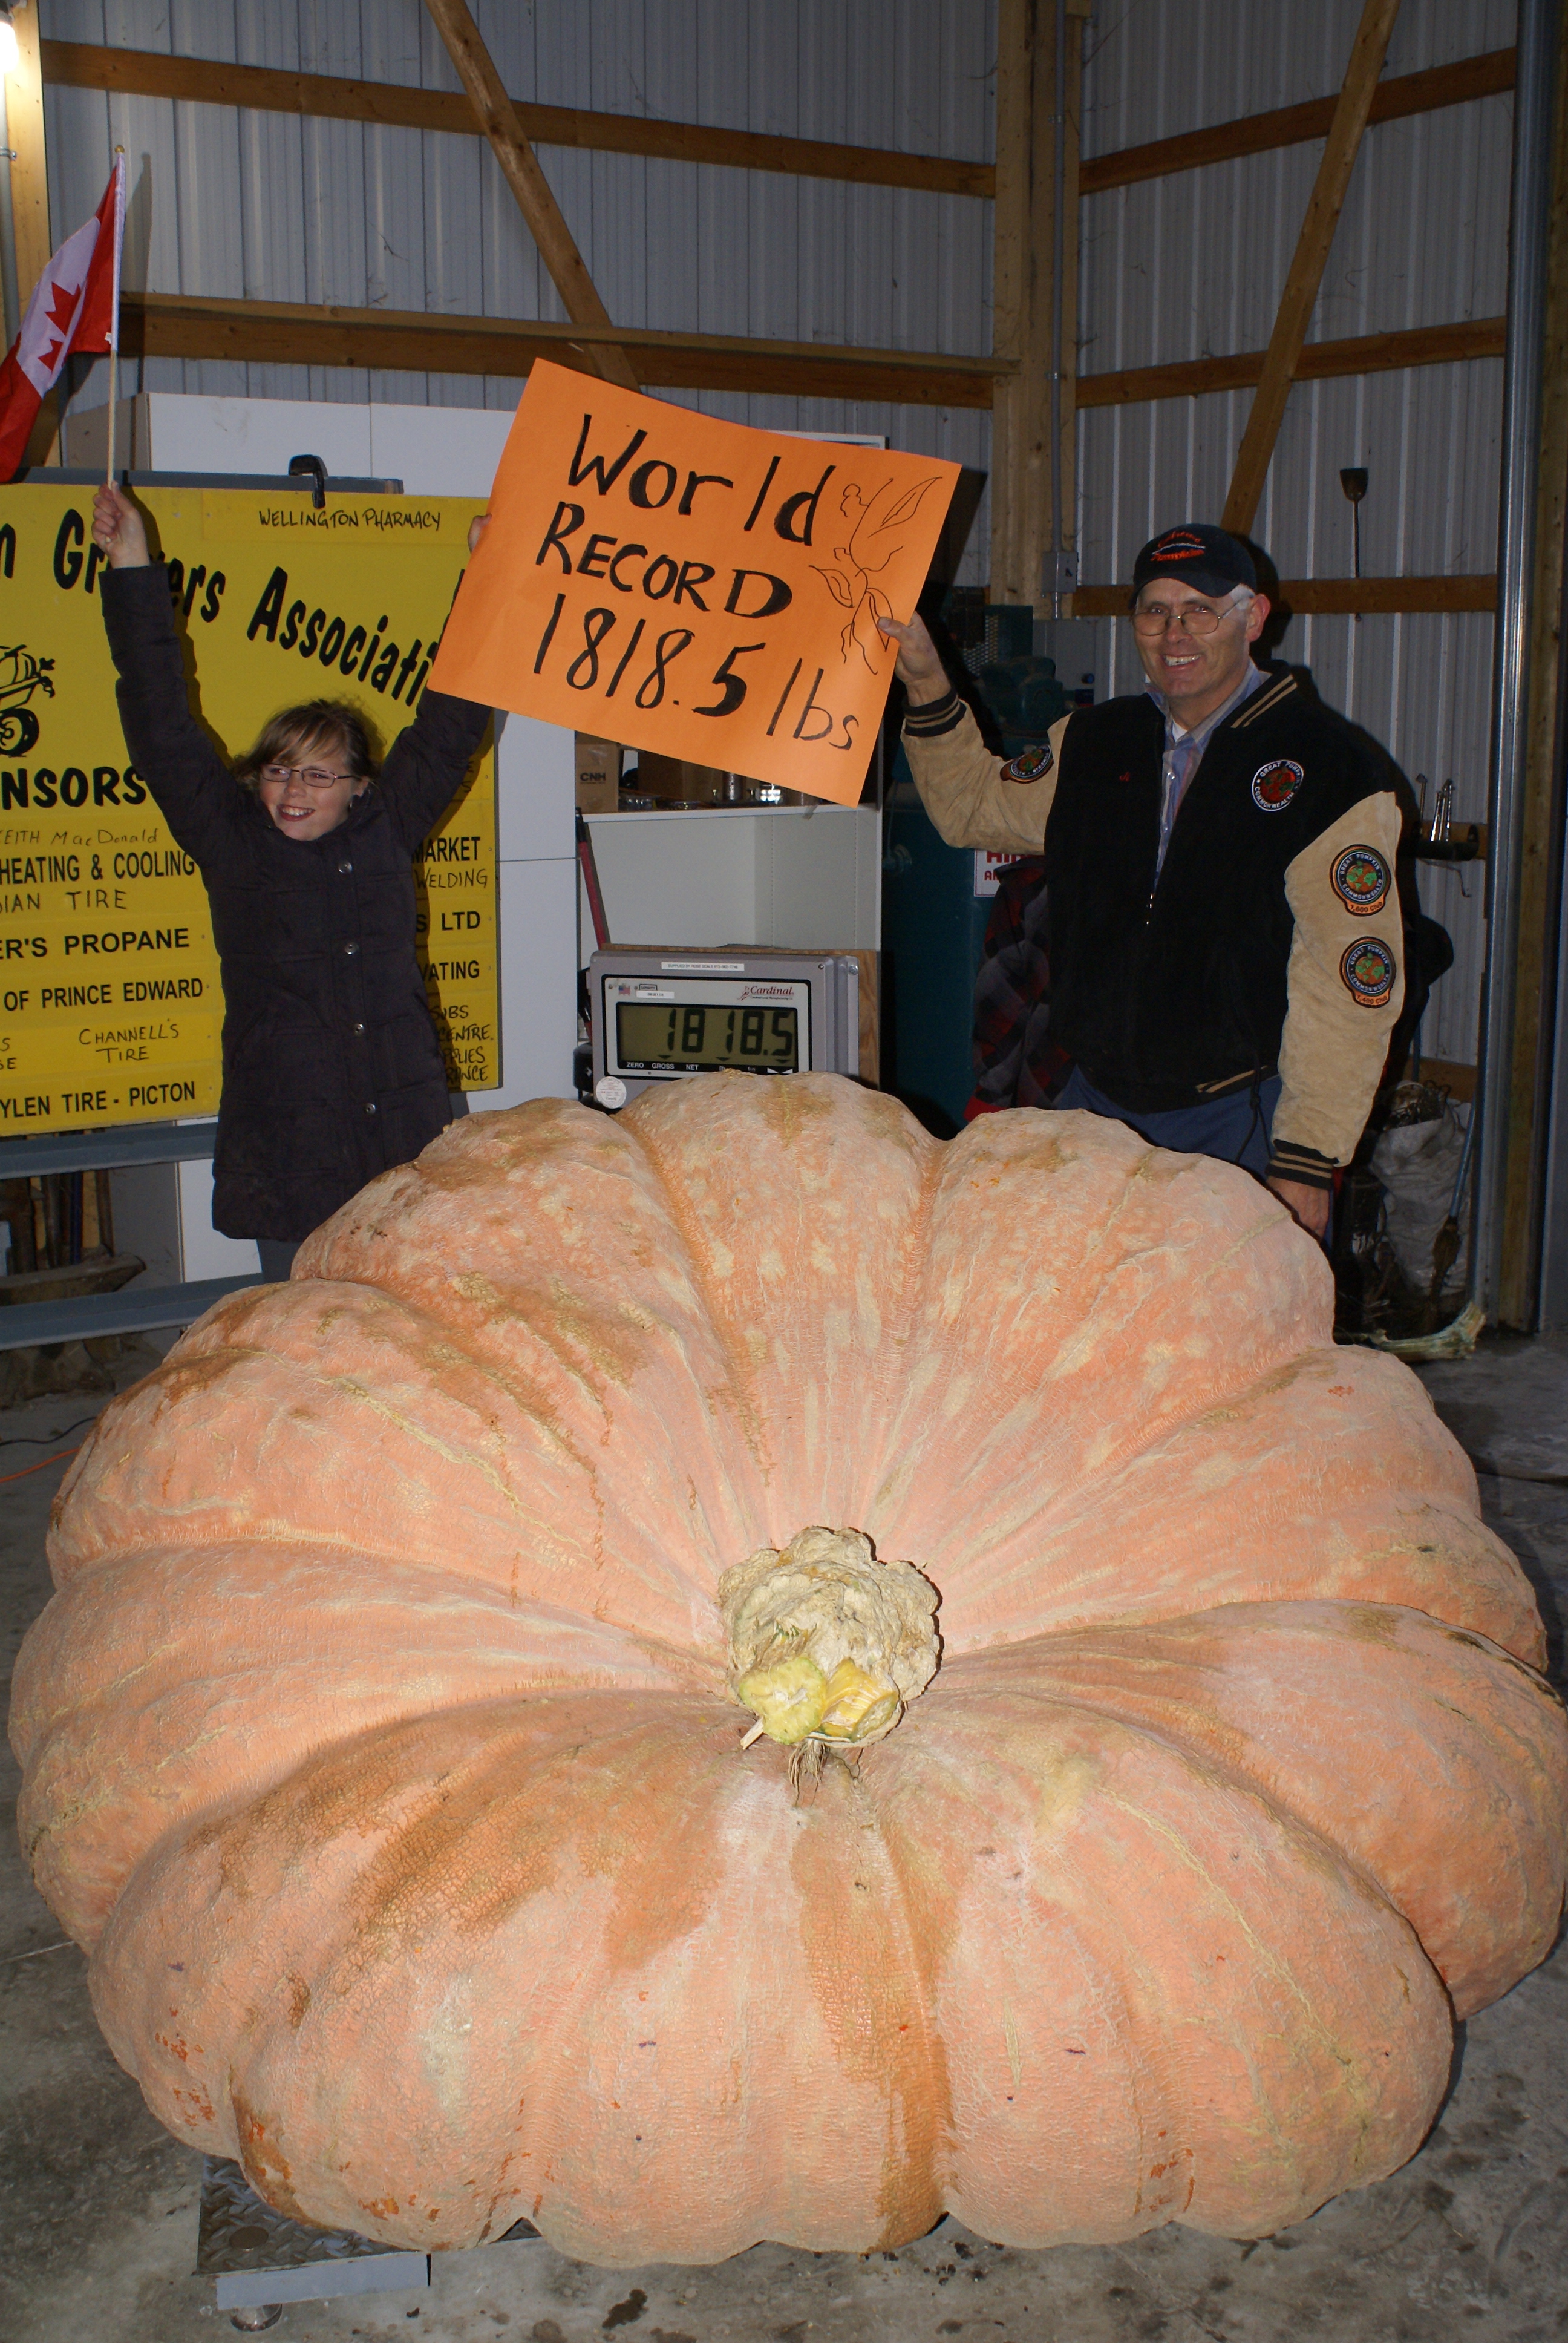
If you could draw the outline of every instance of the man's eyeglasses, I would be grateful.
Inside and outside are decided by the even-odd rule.
[[[1170,626],[1179,626],[1192,636],[1204,636],[1213,633],[1223,616],[1240,606],[1236,598],[1230,598],[1218,606],[1201,601],[1194,601],[1172,608],[1160,603],[1138,606],[1131,613],[1133,630],[1140,635],[1153,636],[1164,633]]]
[[[269,783],[286,784],[292,775],[308,790],[322,790],[340,781],[353,779],[354,776],[348,773],[334,773],[316,767],[296,768],[281,764],[266,764],[260,769],[260,779]]]

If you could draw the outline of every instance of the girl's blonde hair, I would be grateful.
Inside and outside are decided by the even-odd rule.
[[[251,750],[234,766],[235,778],[254,794],[263,768],[273,763],[298,766],[314,753],[337,759],[337,769],[349,771],[357,780],[376,781],[381,769],[370,732],[359,712],[347,703],[320,699],[285,709],[270,718]]]

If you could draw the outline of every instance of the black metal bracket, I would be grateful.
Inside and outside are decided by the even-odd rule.
[[[298,454],[290,458],[287,468],[290,478],[308,478],[311,482],[311,497],[313,508],[319,510],[326,507],[327,469],[323,459],[314,454]]]
[[[1462,832],[1456,830],[1444,839],[1419,838],[1413,851],[1417,860],[1432,863],[1453,864],[1476,860],[1480,858],[1481,838],[1479,826],[1471,822]]]

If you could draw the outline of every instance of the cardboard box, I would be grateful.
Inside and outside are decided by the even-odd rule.
[[[576,735],[576,806],[585,816],[617,812],[623,752],[620,745],[579,733]]]
[[[724,773],[719,769],[646,751],[639,752],[638,789],[665,803],[714,805],[723,801]]]

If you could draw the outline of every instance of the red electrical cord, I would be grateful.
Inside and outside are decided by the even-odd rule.
[[[0,1475],[0,1484],[23,1477],[37,1471],[51,1463],[64,1460],[77,1453],[85,1443],[78,1443],[74,1447],[38,1461],[33,1464],[15,1472]]]

